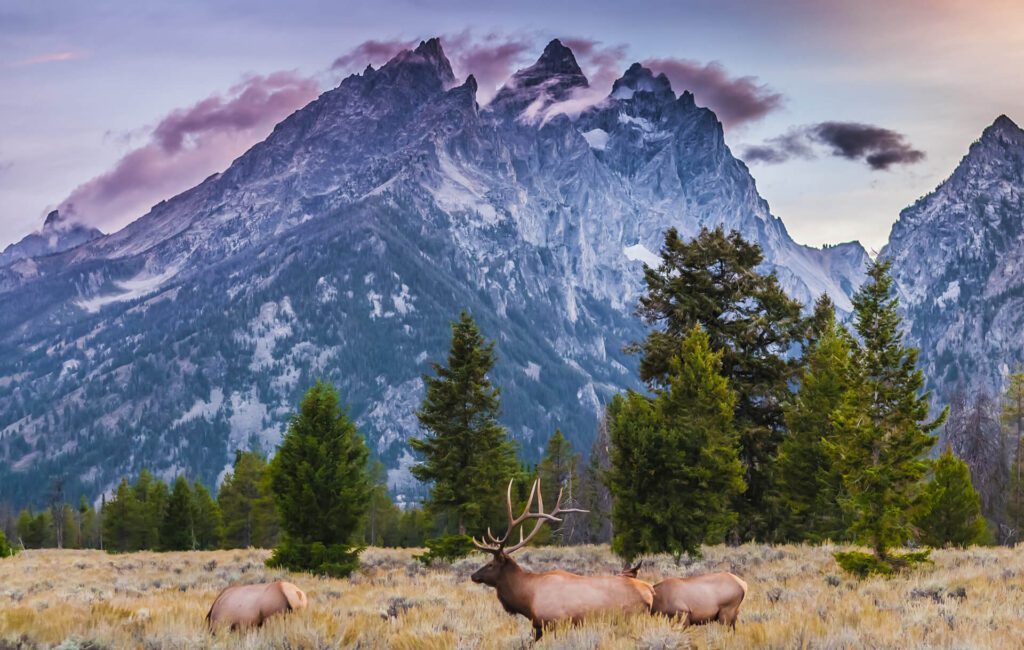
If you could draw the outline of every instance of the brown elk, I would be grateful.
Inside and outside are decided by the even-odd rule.
[[[530,620],[535,630],[535,639],[540,639],[546,625],[559,621],[579,622],[587,617],[606,612],[649,612],[654,598],[653,588],[647,583],[622,575],[593,577],[582,576],[559,570],[536,573],[523,569],[511,558],[511,554],[527,545],[546,522],[561,522],[557,515],[570,512],[587,512],[582,510],[561,508],[561,491],[552,511],[545,513],[539,478],[533,485],[525,508],[520,516],[514,518],[512,506],[512,481],[508,482],[507,501],[508,529],[502,537],[496,537],[488,528],[486,541],[472,540],[476,547],[493,555],[493,560],[470,576],[473,582],[495,587],[500,602],[508,613],[522,615]],[[516,527],[520,527],[519,543],[507,546],[508,539]],[[536,522],[529,534],[524,537],[522,527],[529,519]],[[537,512],[530,511],[536,496]]]
[[[267,618],[279,613],[302,609],[307,606],[307,596],[291,582],[277,581],[278,582],[230,586],[221,591],[208,612],[206,619],[211,629],[229,625],[231,630],[253,626],[260,627]]]
[[[654,585],[655,595],[651,609],[652,613],[678,618],[686,625],[707,623],[717,621],[735,629],[736,622],[740,606],[747,592],[747,583],[731,573],[719,572],[686,578],[668,578]]]

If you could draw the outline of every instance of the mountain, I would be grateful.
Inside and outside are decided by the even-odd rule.
[[[423,395],[422,375],[447,354],[450,321],[465,307],[497,343],[498,362],[492,377],[503,390],[503,419],[527,460],[537,460],[550,433],[559,426],[579,449],[588,449],[604,402],[617,391],[637,385],[636,358],[623,352],[624,345],[642,337],[646,329],[632,313],[641,290],[643,262],[653,263],[668,226],[693,235],[702,225],[734,227],[765,248],[765,268],[776,271],[789,291],[805,303],[827,290],[842,308],[863,277],[866,254],[857,243],[819,250],[797,245],[760,196],[745,165],[731,155],[715,115],[637,64],[616,82],[612,95],[597,102],[570,49],[553,40],[535,64],[516,73],[486,107],[476,103],[476,79],[456,80],[437,38],[345,81],[290,116],[222,173],[158,205],[122,230],[60,254],[34,259],[31,274],[16,266],[0,268],[0,300],[20,308],[0,312],[0,468],[0,492],[20,501],[45,493],[47,476],[65,475],[68,490],[97,494],[145,466],[165,476],[184,471],[210,482],[220,476],[238,447],[274,448],[303,390],[319,377],[335,382],[375,452],[389,467],[389,483],[402,498],[423,489],[410,478],[407,438],[419,433],[414,413]]]
[[[0,254],[0,267],[9,265],[15,262],[65,251],[103,236],[100,230],[67,219],[60,214],[58,210],[53,210],[47,216],[43,226],[39,231],[32,233],[15,243],[8,245]],[[26,263],[26,268],[30,267],[32,263]]]
[[[930,193],[902,211],[880,256],[889,259],[909,328],[908,341],[921,349],[921,365],[940,403],[948,403],[960,383],[969,389],[985,388],[991,394],[1002,389],[1007,374],[1024,361],[1024,132],[1007,116],[1000,116],[971,146],[951,176]]]

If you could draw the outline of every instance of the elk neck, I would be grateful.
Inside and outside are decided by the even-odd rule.
[[[496,590],[500,601],[507,611],[519,613],[525,616],[530,616],[530,608],[532,597],[532,579],[536,576],[531,572],[523,569],[512,559],[508,558],[499,576],[496,586]]]

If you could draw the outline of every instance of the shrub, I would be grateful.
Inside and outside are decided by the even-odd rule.
[[[0,529],[0,558],[12,557],[17,553],[17,549],[10,545],[3,531]]]
[[[422,564],[429,566],[435,561],[451,562],[469,555],[474,549],[471,538],[465,535],[449,535],[426,540],[427,552],[413,556]]]
[[[875,575],[889,577],[896,573],[922,563],[931,562],[929,556],[930,550],[924,550],[905,553],[901,555],[888,555],[884,557],[879,557],[874,554],[855,551],[834,553],[834,558],[841,568],[851,574],[860,578],[865,578]]]

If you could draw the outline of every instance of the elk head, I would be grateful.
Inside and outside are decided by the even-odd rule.
[[[500,537],[494,535],[489,527],[482,542],[473,537],[472,542],[477,548],[493,555],[493,559],[489,563],[472,574],[471,581],[495,587],[503,572],[510,566],[517,566],[510,554],[526,546],[537,534],[546,522],[561,522],[557,515],[573,512],[588,512],[584,510],[572,508],[565,509],[561,508],[562,490],[560,490],[554,509],[545,513],[539,477],[533,484],[523,512],[516,518],[513,513],[512,490],[514,479],[509,481],[507,492],[507,508],[508,526],[505,534]],[[508,542],[515,527],[519,527],[519,541],[509,547]],[[531,520],[536,522],[530,532],[524,536],[522,525]],[[531,511],[535,498],[537,503],[537,511]]]

